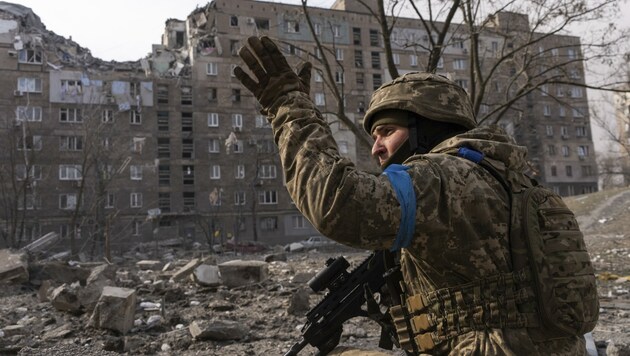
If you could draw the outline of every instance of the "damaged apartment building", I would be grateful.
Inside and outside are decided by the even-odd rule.
[[[103,247],[106,235],[113,248],[125,248],[130,242],[161,240],[176,237],[211,243],[234,239],[241,241],[254,240],[269,244],[285,244],[317,233],[297,210],[286,192],[279,160],[270,128],[255,100],[231,73],[240,62],[237,52],[250,35],[267,35],[279,42],[292,64],[322,56],[315,44],[301,6],[248,0],[214,1],[192,11],[185,20],[167,19],[161,43],[153,45],[150,55],[135,62],[108,62],[92,57],[88,49],[49,31],[28,7],[0,2],[0,116],[2,139],[2,184],[15,188],[3,191],[2,234],[27,241],[53,230],[83,246]],[[325,45],[335,44],[332,57],[346,67],[334,74],[335,85],[345,87],[345,115],[359,127],[373,89],[389,80],[378,23],[354,0],[338,0],[330,9],[311,8],[315,34]],[[548,135],[532,135],[512,129],[512,133],[535,154],[542,181],[565,196],[597,190],[597,176],[585,94],[576,92],[576,103],[585,110],[567,114],[548,97],[532,98],[543,105],[528,108],[524,114],[539,131]],[[341,152],[364,169],[377,169],[369,155],[369,147],[359,143],[354,133],[332,115],[326,115]],[[463,44],[446,48],[440,70],[466,88],[466,48]],[[311,96],[323,113],[335,112],[337,104],[320,71],[313,72]],[[422,69],[421,63],[427,52],[394,43],[394,58],[401,73]],[[427,35],[414,19],[398,19],[398,33],[421,38]],[[553,41],[565,41],[563,48],[579,47],[579,38],[554,36]],[[552,156],[543,147],[557,144],[560,131],[563,140]],[[557,119],[553,127],[542,120],[552,115]],[[507,14],[497,22],[514,21],[514,14]]]

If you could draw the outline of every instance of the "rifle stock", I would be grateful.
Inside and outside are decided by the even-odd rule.
[[[327,294],[319,303],[306,314],[307,321],[301,331],[302,335],[300,341],[294,344],[284,356],[295,356],[308,344],[318,348],[318,355],[325,355],[337,346],[341,336],[343,323],[349,319],[359,316],[371,317],[370,313],[362,306],[367,303],[366,297],[374,301],[371,293],[380,292],[386,283],[384,277],[386,271],[383,255],[386,251],[374,251],[366,259],[351,272],[347,272],[348,262],[344,257],[331,258],[326,263],[327,267],[321,271],[307,283],[316,292],[328,289]],[[378,321],[383,328],[382,318]]]

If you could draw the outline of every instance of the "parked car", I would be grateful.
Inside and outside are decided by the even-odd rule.
[[[298,242],[301,244],[307,249],[308,249],[331,246],[337,245],[338,244],[334,241],[329,239],[323,236],[311,236],[306,240]]]

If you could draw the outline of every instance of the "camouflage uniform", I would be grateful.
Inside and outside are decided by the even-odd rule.
[[[525,159],[526,151],[497,127],[477,128],[442,142],[428,154],[412,156],[404,162],[412,179],[417,201],[415,236],[411,245],[401,250],[401,264],[405,285],[410,295],[423,294],[504,273],[510,272],[510,256],[508,242],[509,211],[507,194],[499,182],[482,167],[466,159],[450,154],[458,147],[465,146],[484,153],[493,166],[503,173],[509,167],[508,179],[518,182],[526,165]],[[267,109],[284,170],[287,188],[297,207],[322,234],[346,245],[373,250],[391,248],[401,221],[401,208],[388,178],[359,171],[350,160],[341,156],[327,124],[306,93],[294,91],[279,98]],[[586,353],[583,338],[569,338],[536,343],[525,328],[493,328],[484,330],[471,330],[439,342],[431,352],[436,354],[469,355],[477,354],[494,355],[578,355]]]

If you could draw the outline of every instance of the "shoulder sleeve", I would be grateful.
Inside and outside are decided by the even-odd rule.
[[[275,116],[271,120],[275,140],[278,146],[289,194],[302,214],[324,235],[342,243],[355,247],[369,249],[379,249],[390,248],[394,242],[401,222],[401,209],[394,190],[387,176],[378,176],[357,170],[353,163],[339,154],[336,143],[327,124],[308,96],[302,93],[294,92],[277,101],[274,108]],[[440,181],[430,182],[432,175],[428,174],[422,189],[427,192],[439,191]],[[414,189],[419,186],[414,181]],[[424,169],[431,169],[426,164]]]

